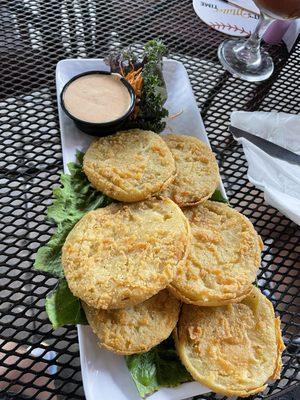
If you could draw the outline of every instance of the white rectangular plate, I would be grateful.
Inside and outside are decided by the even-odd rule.
[[[86,400],[141,400],[125,363],[124,357],[116,355],[104,349],[100,349],[97,344],[97,339],[88,326],[78,326],[78,330],[81,365]],[[205,130],[192,90],[187,73],[182,63],[165,59],[163,72],[167,87],[168,95],[166,107],[169,111],[170,116],[180,113],[177,117],[168,120],[164,133],[171,132],[195,136],[209,144]],[[60,106],[60,93],[66,82],[76,75],[85,71],[101,69],[106,70],[110,69],[101,60],[95,59],[82,60],[78,59],[69,59],[58,62],[56,70],[56,82],[63,157],[64,169],[68,173],[67,165],[70,161],[74,161],[76,149],[85,151],[93,137],[80,132],[75,126],[72,120],[65,115]],[[149,400],[180,400],[207,392],[210,390],[196,382],[182,384],[175,388],[163,388],[148,397]]]

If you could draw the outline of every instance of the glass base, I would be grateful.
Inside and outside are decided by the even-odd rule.
[[[218,56],[220,61],[224,68],[230,72],[233,75],[250,82],[259,82],[268,79],[272,74],[274,70],[274,65],[272,59],[266,51],[262,50],[258,53],[253,54],[244,47],[246,40],[227,40],[220,44],[218,51]]]

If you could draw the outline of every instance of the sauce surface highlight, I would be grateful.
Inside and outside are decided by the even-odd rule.
[[[84,121],[94,123],[103,123],[113,121],[123,116],[129,110],[131,103],[131,99],[129,91],[126,87],[120,80],[119,76],[96,74],[91,74],[80,77],[72,82],[65,90],[63,97],[65,107],[72,116]]]

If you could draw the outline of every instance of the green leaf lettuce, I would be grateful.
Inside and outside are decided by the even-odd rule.
[[[56,226],[56,230],[48,242],[45,246],[40,247],[36,255],[34,266],[36,270],[43,271],[61,279],[53,293],[47,296],[46,301],[46,310],[54,329],[65,324],[72,324],[85,323],[85,317],[79,299],[74,296],[70,291],[64,278],[64,274],[61,262],[61,253],[63,245],[68,234],[77,222],[89,211],[108,205],[111,201],[107,196],[97,191],[91,186],[82,169],[83,159],[83,153],[77,152],[77,162],[68,164],[70,174],[62,174],[60,179],[61,185],[53,190],[54,200],[52,205],[48,207],[47,219],[53,222]]]
[[[60,223],[55,232],[50,239],[47,244],[39,248],[35,258],[34,269],[46,272],[56,277],[60,278],[64,276],[63,269],[61,263],[61,250],[67,236],[69,232],[72,228],[74,224],[70,223],[66,226],[62,226]]]
[[[79,299],[74,296],[71,292],[65,279],[59,280],[59,282],[55,290],[51,294],[47,296],[45,305],[46,311],[54,329],[67,324],[87,324],[87,321]]]
[[[211,197],[210,200],[218,202],[220,202],[224,203],[229,204],[229,201],[224,197],[223,196],[220,190],[218,189],[217,188]]]
[[[76,152],[77,162],[75,163],[72,162],[68,164],[68,168],[71,174],[62,174],[60,179],[61,183],[61,187],[58,187],[53,190],[54,199],[53,204],[49,206],[47,215],[48,219],[54,221],[59,226],[60,223],[64,227],[66,222],[66,229],[70,231],[69,222],[73,225],[89,211],[105,206],[112,201],[102,193],[93,188],[87,178],[82,169],[84,153]]]
[[[40,248],[37,253],[34,265],[35,269],[52,274],[57,277],[63,277],[63,270],[61,264],[61,249],[68,234],[77,222],[89,211],[108,205],[111,201],[107,196],[97,191],[91,186],[82,169],[83,159],[83,153],[77,151],[77,162],[68,164],[70,174],[62,174],[60,179],[61,185],[53,190],[54,200],[52,205],[48,207],[47,216],[48,220],[52,221],[57,225],[57,229],[47,244]]]
[[[170,338],[145,353],[131,355],[126,357],[126,363],[141,397],[144,397],[152,393],[162,387],[175,387],[182,383],[194,380],[182,364],[176,352],[172,336]]]

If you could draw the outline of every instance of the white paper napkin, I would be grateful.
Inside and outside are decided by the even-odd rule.
[[[300,225],[300,166],[283,161],[269,155],[253,144],[244,138],[236,139],[242,144],[248,164],[248,179],[258,188],[264,191],[265,201],[272,206],[299,225]],[[285,113],[269,112],[246,112],[238,111],[231,114],[231,125],[249,132],[272,142],[292,151],[297,154],[300,154],[300,116]]]

